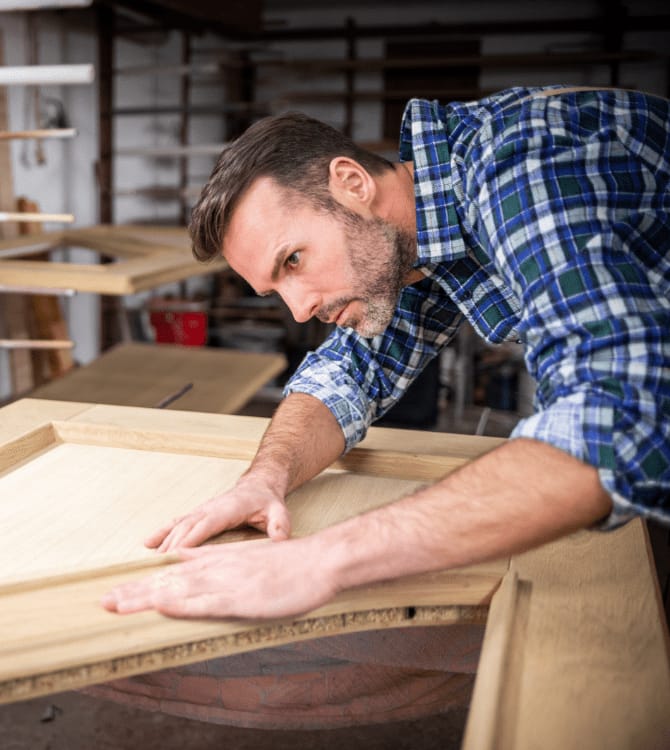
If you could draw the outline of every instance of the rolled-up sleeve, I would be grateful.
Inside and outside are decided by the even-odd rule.
[[[613,503],[612,514],[599,525],[610,529],[638,514],[668,522],[670,516],[670,157],[667,103],[651,103],[659,111],[649,114],[640,95],[585,94],[578,108],[556,101],[531,105],[542,110],[536,121],[550,123],[529,137],[519,129],[491,147],[494,166],[478,185],[482,201],[479,227],[498,268],[521,301],[522,318],[519,330],[526,343],[526,364],[537,383],[536,414],[522,421],[512,434],[545,441],[594,466]]]

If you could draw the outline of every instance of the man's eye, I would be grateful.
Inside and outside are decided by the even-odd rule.
[[[295,268],[299,264],[300,256],[300,251],[296,251],[288,255],[285,262],[287,266],[291,268]]]

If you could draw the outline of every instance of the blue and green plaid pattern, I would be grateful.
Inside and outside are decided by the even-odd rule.
[[[409,102],[402,125],[400,157],[414,162],[419,267],[428,275],[425,281],[404,289],[393,321],[385,333],[369,341],[350,331],[336,330],[317,351],[308,355],[286,389],[314,394],[332,410],[343,429],[348,449],[362,438],[370,423],[394,405],[426,363],[449,342],[463,317],[491,344],[515,339],[524,343],[527,368],[537,382],[536,414],[520,422],[513,434],[545,441],[597,467],[604,487],[613,495],[614,511],[601,525],[609,528],[640,514],[670,521],[670,114],[668,101],[634,92],[596,90],[538,97],[539,90],[515,88],[477,102],[444,105],[416,99]]]

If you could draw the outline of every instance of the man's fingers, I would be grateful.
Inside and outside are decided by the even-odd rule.
[[[220,532],[219,526],[214,523],[211,518],[206,516],[198,520],[181,538],[178,546],[183,547],[193,547],[197,546],[211,537]]]
[[[175,551],[181,561],[192,561],[192,564],[180,566],[180,570],[187,571],[193,571],[198,570],[203,566],[209,565],[212,560],[223,561],[225,554],[230,560],[239,555],[247,556],[258,547],[268,545],[271,541],[266,538],[255,539],[221,544],[215,543],[198,547],[181,547]]]
[[[155,548],[159,546],[179,521],[181,519],[177,519],[165,524],[157,530],[148,535],[144,540],[144,545],[149,548]]]
[[[123,614],[137,612],[156,607],[157,602],[172,598],[181,599],[187,596],[187,580],[176,571],[162,570],[157,573],[139,580],[121,584],[105,594],[101,599],[102,606],[106,609]]]
[[[169,594],[160,593],[156,598],[154,605],[157,611],[166,616],[181,618],[200,618],[223,617],[229,614],[220,595],[212,593],[189,597],[175,597]]]
[[[203,519],[201,514],[196,515],[191,515],[187,516],[171,529],[170,533],[164,539],[159,548],[159,552],[166,552],[174,550],[180,546],[185,546],[185,538],[189,536],[193,528],[199,524]]]
[[[268,515],[266,529],[267,535],[274,541],[281,541],[289,538],[291,531],[291,525],[289,513],[284,503],[276,502],[271,505],[268,510]]]
[[[127,614],[141,611],[152,608],[153,605],[150,597],[145,594],[126,592],[116,589],[107,593],[102,597],[101,602],[102,606],[109,611],[121,614]]]

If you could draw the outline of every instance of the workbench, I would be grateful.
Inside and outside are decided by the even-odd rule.
[[[268,421],[246,417],[26,399],[0,409],[0,571],[0,701],[9,702],[104,682],[111,679],[297,641],[359,631],[486,621],[486,632],[464,744],[466,750],[494,748],[664,748],[670,745],[670,671],[667,636],[644,524],[637,520],[612,533],[582,532],[532,552],[471,567],[402,579],[344,592],[322,608],[295,619],[264,622],[170,620],[150,611],[122,617],[103,611],[98,600],[112,586],[174,561],[142,547],[142,536],[166,518],[178,515],[216,491],[232,484],[254,454]],[[500,444],[493,438],[373,428],[363,443],[288,498],[296,535],[302,535],[400,496]],[[243,541],[256,533],[239,531],[224,534],[220,542]]]
[[[115,405],[175,408],[181,410],[220,413],[234,413],[240,409],[266,384],[286,368],[286,359],[281,353],[258,353],[219,348],[193,347],[165,344],[154,344],[134,342],[117,345],[89,364],[70,371],[66,374],[32,391],[31,397],[43,399],[111,404]]]

